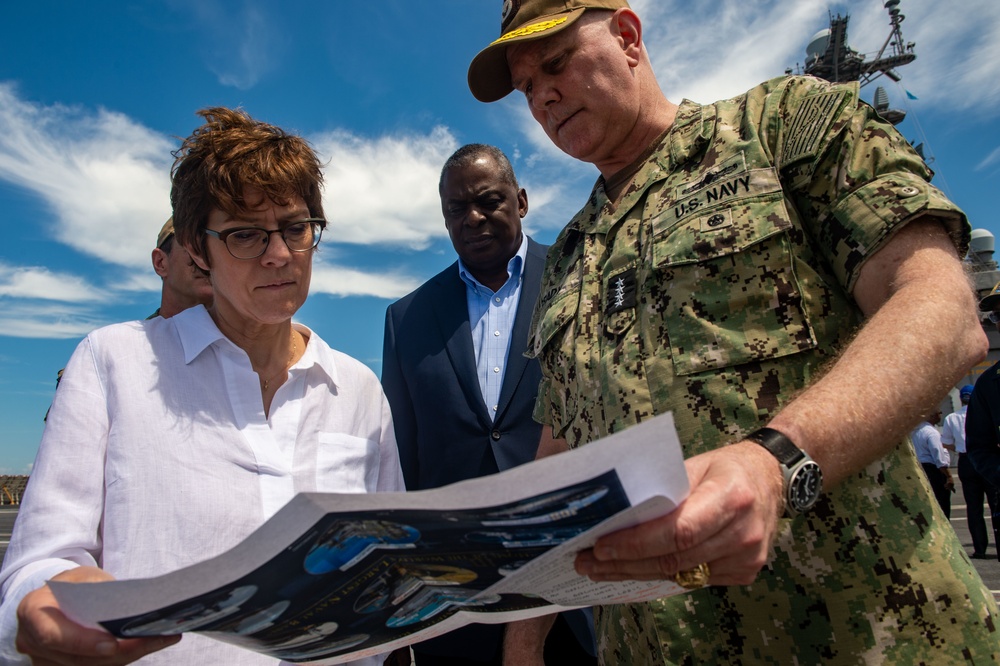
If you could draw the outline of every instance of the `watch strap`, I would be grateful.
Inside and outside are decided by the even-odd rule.
[[[791,468],[800,460],[805,457],[805,453],[794,444],[786,435],[772,428],[763,427],[747,435],[746,439],[758,443],[774,455],[784,467]]]

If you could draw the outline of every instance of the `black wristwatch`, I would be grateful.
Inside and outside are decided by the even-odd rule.
[[[817,501],[822,491],[822,473],[818,464],[804,451],[800,449],[787,437],[779,431],[766,427],[757,430],[748,435],[746,439],[758,443],[770,452],[781,464],[784,484],[785,500],[785,516],[791,517],[811,509]]]

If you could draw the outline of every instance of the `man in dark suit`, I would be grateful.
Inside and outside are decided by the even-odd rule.
[[[959,458],[959,470],[964,492],[969,488],[974,500],[967,503],[970,531],[976,529],[973,535],[981,545],[972,556],[978,559],[985,558],[987,539],[985,522],[982,517],[983,496],[986,496],[990,509],[995,542],[1000,560],[1000,362],[996,362],[979,376],[969,397],[965,417],[965,454]],[[1000,281],[987,296],[980,300],[979,309],[987,314],[988,321],[1000,332]]]
[[[518,184],[508,159],[498,148],[473,143],[458,149],[443,166],[439,187],[445,223],[459,260],[387,309],[383,355],[382,383],[391,407],[405,481],[409,490],[429,489],[507,469],[561,449],[531,416],[541,375],[537,361],[524,358],[530,322],[539,287],[546,249],[521,233],[521,220],[528,211],[527,193]],[[475,624],[413,646],[416,665],[500,664],[503,626]],[[589,610],[561,613],[545,641],[546,664],[595,664],[593,631]]]

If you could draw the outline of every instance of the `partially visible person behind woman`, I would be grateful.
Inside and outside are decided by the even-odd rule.
[[[404,490],[389,409],[375,374],[357,361],[330,348],[314,331],[290,321],[308,295],[314,251],[324,228],[320,162],[307,142],[235,109],[213,108],[198,112],[205,120],[175,153],[171,192],[176,238],[211,279],[215,300],[211,307],[197,306],[172,317],[107,326],[88,335],[73,354],[54,400],[0,577],[0,663],[28,663],[27,652],[36,664],[124,664],[146,656],[143,664],[276,664],[277,660],[194,634],[167,638],[120,639],[74,624],[63,615],[45,583],[50,579],[79,582],[156,576],[220,554],[244,539],[299,491],[375,492]]]

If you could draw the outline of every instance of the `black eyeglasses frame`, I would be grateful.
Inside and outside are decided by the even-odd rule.
[[[220,232],[206,228],[201,230],[206,234],[223,242],[231,256],[238,259],[255,259],[263,255],[267,250],[272,235],[276,233],[280,234],[290,252],[306,252],[314,249],[318,246],[327,222],[322,218],[305,218],[291,221],[276,230],[267,230],[257,226],[235,227]],[[252,256],[240,256],[234,253],[227,240],[233,234],[242,231],[263,231],[267,233],[266,240],[261,246],[260,252]],[[315,240],[311,247],[300,249],[293,249],[283,235],[290,226],[308,223],[319,227],[317,232],[314,228]]]

